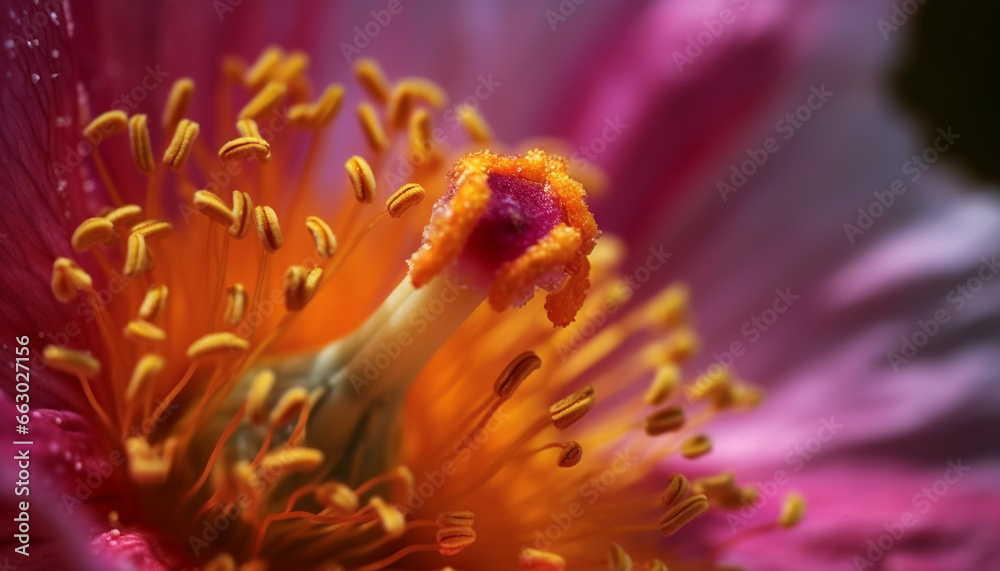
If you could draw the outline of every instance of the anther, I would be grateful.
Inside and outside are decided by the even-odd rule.
[[[370,499],[369,503],[375,510],[381,522],[383,529],[388,536],[393,537],[401,535],[405,528],[405,516],[397,507],[386,504],[382,498],[375,496]]]
[[[161,372],[165,364],[165,360],[162,356],[154,354],[147,354],[140,358],[135,367],[126,389],[125,397],[127,401],[132,401],[136,396],[141,388],[147,385],[151,379]]]
[[[265,160],[270,154],[270,144],[262,138],[251,136],[244,136],[226,142],[220,149],[218,153],[221,160],[225,163],[253,158],[259,160]]]
[[[89,274],[73,261],[67,258],[59,257],[53,264],[53,270],[51,282],[51,290],[58,301],[65,303],[72,301],[80,290],[86,291],[92,289],[93,283]]]
[[[654,406],[660,405],[672,396],[681,382],[681,373],[679,368],[673,364],[666,364],[659,367],[656,372],[653,380],[643,397],[644,403]]]
[[[613,542],[609,547],[608,552],[608,567],[609,571],[631,571],[633,566],[632,559],[621,545]]]
[[[703,477],[696,479],[693,483],[693,488],[696,493],[702,493],[714,499],[737,489],[734,476],[731,472],[724,472],[716,475]]]
[[[131,479],[139,484],[162,484],[166,479],[170,469],[177,444],[176,439],[170,437],[161,447],[153,448],[145,439],[138,437],[130,437],[125,442],[125,451],[128,458],[128,468]]]
[[[390,93],[390,86],[389,82],[381,68],[376,61],[370,58],[361,58],[356,61],[353,68],[354,74],[365,91],[377,102],[384,103],[388,100]]]
[[[673,473],[671,477],[666,489],[662,497],[662,504],[669,508],[678,502],[687,494],[689,487],[689,481],[683,474]]]
[[[348,159],[345,164],[346,171],[354,189],[354,194],[357,201],[363,204],[371,203],[374,199],[376,187],[376,183],[374,175],[370,166],[362,157],[355,155]]]
[[[276,379],[274,372],[269,369],[265,369],[256,374],[253,378],[246,399],[246,412],[248,421],[252,425],[260,425],[268,418],[268,412],[266,409],[267,401]]]
[[[519,562],[521,569],[529,571],[564,571],[566,566],[564,558],[555,553],[531,548],[523,548],[519,555]]]
[[[173,225],[169,222],[164,220],[150,220],[134,225],[131,230],[131,233],[140,235],[147,240],[153,240],[165,238],[170,235],[173,229]]]
[[[668,337],[664,351],[665,362],[678,363],[684,362],[697,352],[699,344],[698,338],[694,331],[687,327],[682,326]]]
[[[283,241],[281,230],[276,214],[270,206],[258,206],[254,209],[255,215],[255,220],[258,236],[264,246],[265,250],[273,253],[282,247]]]
[[[682,456],[689,459],[694,459],[703,456],[711,451],[712,447],[711,439],[704,435],[695,435],[684,440],[680,446],[680,451]]]
[[[258,124],[254,119],[250,118],[236,120],[236,130],[244,137],[249,137],[262,138]]]
[[[261,461],[260,467],[261,473],[283,473],[312,471],[321,466],[324,460],[324,453],[316,448],[298,447],[285,447],[266,453]]]
[[[184,164],[192,149],[200,130],[199,124],[187,119],[182,119],[178,124],[175,130],[172,138],[163,156],[164,163],[169,165],[174,170],[179,170]]]
[[[251,226],[251,221],[254,211],[254,207],[250,195],[246,192],[234,190],[232,195],[234,222],[230,228],[230,234],[238,239],[244,238],[247,234]]]
[[[216,555],[203,566],[201,571],[237,571],[237,565],[235,560],[231,554],[223,552]]]
[[[336,253],[338,245],[336,237],[328,224],[323,220],[316,216],[309,216],[306,220],[306,226],[314,241],[317,252],[321,258],[327,259],[332,257]]]
[[[685,420],[685,416],[683,408],[676,405],[672,405],[658,411],[646,417],[644,424],[644,430],[650,436],[656,436],[664,433],[676,431],[684,425]]]
[[[681,325],[686,322],[690,295],[687,287],[681,284],[674,284],[658,294],[650,309],[652,321],[668,328],[673,328]]]
[[[43,355],[48,365],[59,371],[71,374],[80,375],[87,378],[94,378],[100,371],[101,367],[100,362],[89,354],[74,350],[64,349],[54,345],[48,345],[43,350]]]
[[[371,148],[376,152],[380,152],[386,149],[389,144],[389,140],[373,106],[369,103],[363,102],[358,105],[357,110],[358,117],[365,137]]]
[[[309,398],[308,392],[303,387],[293,387],[285,392],[279,399],[270,413],[268,420],[269,424],[274,427],[278,427],[286,425],[299,416],[301,412],[308,402]]]
[[[334,84],[327,87],[316,103],[294,105],[289,109],[288,116],[290,122],[294,125],[301,127],[317,129],[327,126],[336,116],[340,108],[343,99],[344,91],[343,87],[338,84]]]
[[[224,315],[224,319],[226,323],[234,327],[241,322],[245,314],[247,307],[247,294],[243,284],[237,283],[227,287],[227,303]]]
[[[663,562],[658,559],[655,559],[648,563],[648,571],[669,571],[667,566]]]
[[[319,278],[321,274],[317,272],[313,280],[309,279],[311,272],[302,266],[296,265],[292,265],[286,271],[284,275],[284,293],[286,300],[286,309],[289,311],[299,311],[303,309],[313,297]],[[319,270],[318,267],[313,270]]]
[[[99,115],[88,124],[83,130],[84,136],[92,143],[96,145],[104,138],[110,136],[123,132],[127,129],[128,118],[125,112],[120,110],[110,110]]]
[[[153,269],[153,260],[151,252],[146,242],[144,235],[140,233],[134,232],[128,238],[126,250],[126,257],[123,272],[126,277],[131,279],[136,277]]]
[[[396,127],[402,127],[405,123],[416,103],[420,101],[427,103],[436,108],[442,107],[447,99],[442,89],[431,81],[421,78],[407,78],[397,82],[390,95],[388,103],[388,114],[391,124]]]
[[[430,150],[433,144],[432,137],[432,127],[429,113],[424,109],[419,109],[412,113],[409,119],[409,143],[411,151],[418,156],[422,156]]]
[[[353,513],[359,508],[359,499],[350,487],[338,482],[328,482],[320,485],[312,494],[318,503],[327,508],[333,508],[343,513]]]
[[[562,447],[557,460],[557,465],[560,467],[567,468],[575,466],[581,461],[583,452],[582,446],[577,441],[569,441]]]
[[[162,119],[162,126],[166,132],[172,132],[187,112],[194,92],[194,83],[192,79],[188,77],[183,77],[176,81],[169,92]]]
[[[234,223],[235,219],[233,212],[220,198],[211,192],[206,190],[199,190],[194,193],[193,203],[196,208],[211,219],[221,224],[226,227],[230,227]]]
[[[491,129],[483,116],[479,113],[477,109],[467,104],[463,104],[458,106],[456,114],[463,127],[475,142],[482,144],[489,143],[493,138],[493,134]]]
[[[592,409],[596,402],[595,392],[591,384],[586,386],[552,405],[549,410],[551,419],[556,428],[561,429],[567,428],[582,418]]]
[[[163,341],[166,336],[165,332],[160,328],[144,320],[131,320],[125,327],[123,332],[126,337],[133,340],[142,340],[152,342],[156,342]]]
[[[396,192],[387,199],[386,204],[387,211],[392,218],[399,218],[408,209],[420,203],[423,199],[425,195],[425,190],[419,184],[413,183],[408,183],[399,188]]]
[[[122,206],[111,211],[104,215],[104,218],[117,227],[130,228],[142,219],[143,210],[140,206],[133,204]]]
[[[463,549],[474,543],[476,536],[475,531],[469,527],[451,527],[438,530],[436,538],[440,554],[448,556],[457,554]]]
[[[167,285],[153,285],[150,286],[140,306],[138,313],[139,318],[148,321],[153,321],[160,315],[165,307],[168,292]]]
[[[284,83],[276,81],[270,81],[241,109],[238,115],[238,119],[244,119],[251,118],[256,120],[281,104],[284,100],[287,94],[288,89]]]
[[[784,528],[791,528],[797,525],[804,517],[807,505],[804,497],[799,492],[791,492],[785,499],[778,521],[780,526]]]
[[[85,251],[98,244],[107,244],[115,237],[114,224],[105,218],[90,218],[81,223],[74,232],[71,238],[71,244],[75,251],[80,252]]]
[[[669,536],[677,532],[683,526],[708,509],[709,505],[708,499],[705,495],[699,494],[687,498],[677,503],[671,508],[666,513],[659,521],[659,527],[664,536]]]
[[[286,84],[293,84],[303,76],[307,70],[309,65],[309,58],[307,54],[299,50],[288,55],[274,71],[273,75],[274,79]]]
[[[520,385],[530,374],[541,366],[541,360],[534,351],[526,351],[514,358],[499,375],[494,384],[494,391],[495,395],[503,399],[509,398],[517,389]]]
[[[248,341],[228,332],[215,332],[203,336],[191,344],[187,349],[186,354],[189,359],[204,358],[208,358],[220,356],[237,351],[241,352],[246,351],[249,347]]]
[[[475,519],[474,512],[470,511],[452,511],[450,512],[442,512],[437,519],[438,524],[443,527],[473,527]]]
[[[245,72],[244,80],[247,86],[253,90],[260,89],[267,81],[270,76],[279,66],[284,58],[284,53],[280,48],[272,46],[264,50],[259,57]]]
[[[129,119],[128,123],[128,127],[131,151],[134,162],[138,170],[144,174],[151,174],[155,168],[155,160],[152,148],[148,126],[148,118],[146,114],[136,114]]]

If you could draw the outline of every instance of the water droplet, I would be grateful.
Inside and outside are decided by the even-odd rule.
[[[59,50],[55,49],[53,49],[51,53],[53,58],[58,58],[59,56]]]
[[[40,76],[36,73],[32,73],[31,76],[31,80],[33,84],[37,84],[40,80]]]
[[[85,192],[89,193],[93,192],[96,188],[95,182],[92,179],[88,179],[83,182],[82,187]]]

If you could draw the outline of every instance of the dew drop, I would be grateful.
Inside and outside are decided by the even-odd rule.
[[[36,73],[32,73],[31,76],[31,80],[33,84],[37,84],[40,80],[40,76]]]
[[[53,49],[51,53],[52,57],[54,58],[58,58],[60,54],[58,49]]]
[[[88,179],[83,182],[82,187],[85,192],[89,193],[93,192],[96,188],[95,182],[92,179]]]

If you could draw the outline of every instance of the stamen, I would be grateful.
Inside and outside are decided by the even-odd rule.
[[[264,50],[256,61],[246,70],[244,78],[246,85],[253,90],[260,89],[268,79],[273,71],[277,69],[284,57],[284,52],[280,48],[272,46]]]
[[[685,499],[677,503],[671,508],[666,513],[659,521],[659,528],[664,536],[669,536],[674,534],[686,524],[708,509],[709,505],[708,499],[705,495],[699,494]]]
[[[224,319],[227,324],[235,327],[241,322],[245,314],[247,307],[247,294],[243,284],[237,283],[227,287],[227,304],[224,315]]]
[[[457,116],[463,126],[476,143],[485,144],[491,142],[494,134],[483,116],[479,113],[477,109],[466,104],[461,104],[457,110]]]
[[[160,315],[165,307],[167,298],[168,290],[166,285],[151,285],[148,290],[140,307],[138,313],[139,317],[147,321],[153,321]]]
[[[89,274],[73,261],[67,258],[59,257],[53,264],[53,271],[51,283],[52,292],[58,301],[65,303],[72,301],[76,296],[79,290],[87,291],[92,289],[93,283]]]
[[[84,136],[92,143],[97,144],[107,137],[123,132],[127,129],[128,118],[125,112],[120,110],[110,110],[99,115],[88,124],[83,130]]]
[[[166,336],[165,332],[158,327],[144,320],[133,320],[128,323],[124,329],[124,335],[128,338],[135,340],[143,340],[153,342],[163,341]]]
[[[128,237],[126,257],[123,272],[126,277],[132,279],[153,269],[153,259],[143,234],[134,232]]]
[[[244,137],[264,138],[261,135],[258,124],[254,119],[251,118],[237,119],[236,126],[237,131]]]
[[[397,536],[401,535],[405,527],[405,516],[397,507],[388,505],[380,497],[376,496],[369,501],[369,505],[374,508],[381,522],[383,529],[388,536]]]
[[[650,415],[644,420],[644,430],[650,436],[656,436],[668,432],[672,432],[678,430],[684,425],[685,419],[684,409],[679,406],[674,405],[665,408]]]
[[[377,102],[384,103],[388,100],[390,93],[390,86],[389,82],[381,68],[376,61],[370,58],[361,58],[356,61],[353,70],[359,82],[368,94]]]
[[[178,124],[175,130],[172,138],[163,156],[163,162],[168,165],[174,170],[180,170],[190,153],[200,130],[199,124],[187,119],[182,119]]]
[[[138,224],[132,227],[131,232],[134,234],[140,234],[147,240],[161,239],[170,235],[173,230],[173,226],[170,222],[163,220],[150,220]]]
[[[519,556],[519,561],[521,569],[529,571],[564,571],[566,566],[564,558],[554,553],[531,548],[523,548]]]
[[[288,84],[292,84],[300,80],[303,75],[307,70],[309,65],[309,59],[308,55],[301,51],[297,51],[290,54],[274,71],[273,76],[275,80]]]
[[[577,441],[568,441],[562,448],[557,460],[557,465],[560,467],[567,468],[575,466],[582,460],[583,448]]]
[[[265,369],[254,376],[251,383],[251,387],[246,398],[246,406],[247,418],[251,425],[261,425],[268,417],[268,413],[266,409],[267,401],[276,379],[275,373],[269,369]]]
[[[314,241],[317,252],[321,258],[326,259],[333,257],[337,250],[338,245],[336,237],[328,224],[323,220],[316,216],[309,216],[306,220],[306,226]]]
[[[292,124],[301,127],[316,129],[323,128],[333,121],[339,111],[343,99],[344,91],[343,87],[337,83],[327,87],[315,104],[298,104],[291,107],[288,113],[288,118]]]
[[[680,450],[682,456],[689,459],[694,459],[703,456],[711,451],[712,447],[711,439],[704,435],[696,435],[686,439],[681,443]]]
[[[796,526],[804,517],[806,510],[806,502],[804,497],[798,492],[791,492],[785,499],[778,522],[780,526],[787,529]]]
[[[96,376],[100,371],[101,367],[100,362],[89,354],[74,350],[64,349],[54,345],[47,345],[43,350],[43,355],[48,364],[58,371],[81,376],[88,379]]]
[[[192,79],[188,77],[182,77],[175,82],[169,92],[162,119],[162,126],[166,132],[173,132],[177,125],[187,112],[194,92],[194,83]]]
[[[313,495],[317,502],[326,508],[332,508],[343,513],[353,513],[359,508],[359,501],[358,497],[350,487],[338,482],[329,482],[321,485],[315,490]]]
[[[112,241],[115,235],[114,230],[114,226],[111,222],[104,218],[90,218],[81,223],[74,232],[71,238],[71,244],[75,251],[79,252],[83,252],[98,244],[106,244]]]
[[[287,311],[301,311],[312,298],[323,271],[317,267],[310,271],[300,265],[292,265],[286,271],[284,277],[284,292]]]
[[[386,208],[391,218],[399,218],[408,209],[420,203],[423,199],[425,195],[425,191],[422,186],[416,183],[408,183],[399,188],[386,202]]]
[[[272,410],[269,416],[269,424],[273,427],[278,427],[286,425],[296,418],[307,404],[309,399],[308,391],[301,387],[295,387],[286,391],[281,397]]]
[[[359,203],[366,204],[371,203],[374,199],[376,188],[376,181],[370,166],[362,157],[355,155],[348,159],[345,165],[346,170],[354,189],[355,198]]]
[[[419,109],[410,115],[409,122],[409,140],[410,150],[418,156],[423,156],[432,143],[432,127],[429,113],[424,109]]]
[[[196,208],[211,219],[221,224],[226,227],[231,227],[235,220],[233,212],[218,196],[206,190],[199,190],[194,193],[193,203]]]
[[[658,368],[652,382],[644,395],[643,399],[645,403],[654,406],[660,405],[671,397],[675,392],[681,381],[681,370],[675,365],[669,363]]]
[[[143,211],[141,207],[134,204],[122,206],[111,211],[104,215],[104,218],[117,227],[130,228],[141,220]]]
[[[254,207],[250,195],[246,192],[234,190],[232,195],[234,222],[230,229],[230,234],[238,239],[243,239],[248,233],[251,226],[251,218],[254,211]]]
[[[357,112],[364,135],[370,147],[376,152],[380,152],[386,149],[389,145],[389,141],[384,129],[379,120],[376,112],[374,108],[370,103],[362,102],[357,106]]]
[[[218,154],[221,160],[225,163],[253,158],[260,160],[266,159],[270,154],[270,144],[262,138],[251,136],[244,136],[229,141],[221,147]]]
[[[648,565],[648,571],[669,571],[667,566],[663,562],[658,559],[653,559]]]
[[[282,247],[283,241],[281,230],[276,214],[270,206],[258,206],[254,209],[255,215],[255,220],[258,236],[266,251],[273,253]]]
[[[202,571],[236,571],[237,567],[235,559],[228,553],[219,553],[210,560],[202,569]]]
[[[608,553],[608,567],[609,571],[631,571],[633,564],[631,557],[620,544],[614,542],[609,546]]]
[[[165,360],[162,356],[155,354],[146,354],[137,362],[125,392],[125,397],[127,401],[133,401],[138,394],[140,389],[147,385],[150,380],[161,372],[165,364]]]
[[[305,472],[314,470],[323,464],[324,458],[323,452],[315,448],[297,447],[287,447],[265,454],[259,469],[264,473],[279,473]]]
[[[238,115],[238,119],[258,119],[269,112],[282,103],[287,95],[288,88],[284,83],[276,81],[269,81],[241,110]]]
[[[541,366],[541,360],[534,351],[526,351],[515,357],[499,375],[494,384],[494,394],[502,399],[506,399],[510,397],[527,377]]]
[[[690,294],[688,288],[682,284],[674,284],[661,292],[651,306],[650,311],[652,320],[668,328],[678,327],[687,321],[688,308],[690,303]]]
[[[453,511],[440,513],[437,519],[438,524],[444,527],[473,527],[475,519],[474,512],[470,511]]]
[[[125,449],[128,460],[128,469],[131,479],[141,485],[153,485],[165,482],[171,467],[177,445],[176,439],[168,438],[161,447],[153,448],[141,437],[130,437],[125,442]]]
[[[215,357],[236,351],[245,351],[249,348],[249,344],[246,340],[228,332],[217,332],[205,335],[194,342],[187,349],[186,354],[189,359],[195,359]]]
[[[578,391],[552,405],[549,410],[551,419],[556,428],[561,429],[567,428],[582,418],[592,409],[596,402],[596,396],[592,385],[588,385]]]
[[[669,508],[678,502],[687,494],[689,487],[689,481],[683,474],[673,473],[667,487],[662,497],[662,504]]]
[[[436,537],[439,547],[439,553],[446,556],[455,555],[475,541],[476,537],[475,531],[468,527],[452,527],[439,530],[436,535]]]
[[[388,104],[388,114],[391,124],[395,127],[403,127],[417,101],[422,101],[429,104],[435,108],[442,108],[448,99],[441,88],[429,80],[421,78],[406,78],[397,82],[390,96]]]
[[[148,126],[148,118],[146,114],[136,114],[129,119],[128,126],[131,150],[134,162],[139,171],[147,175],[152,173],[155,168],[155,163]]]

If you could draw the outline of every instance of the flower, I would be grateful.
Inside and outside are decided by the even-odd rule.
[[[2,306],[11,334],[44,331],[56,345],[91,351],[94,356],[48,348],[51,363],[82,375],[81,392],[51,389],[72,380],[38,368],[31,402],[49,450],[41,456],[41,477],[55,477],[63,509],[83,518],[93,551],[120,564],[173,568],[197,559],[225,568],[260,560],[319,563],[328,558],[358,569],[401,562],[419,568],[552,567],[600,562],[623,568],[660,556],[673,568],[761,558],[756,526],[740,534],[744,548],[717,537],[708,514],[665,541],[654,528],[671,533],[709,504],[765,527],[797,521],[804,505],[797,494],[780,511],[765,477],[754,490],[742,487],[745,468],[769,476],[784,460],[785,446],[732,446],[751,433],[764,443],[779,430],[798,436],[827,411],[836,418],[863,407],[806,407],[796,391],[840,393],[833,382],[791,383],[789,347],[801,347],[814,368],[835,350],[768,334],[747,357],[727,345],[744,314],[729,288],[711,288],[731,275],[754,276],[730,263],[707,267],[705,251],[639,247],[651,227],[669,244],[663,224],[689,238],[710,227],[729,244],[747,243],[774,207],[729,207],[765,181],[760,176],[728,195],[721,215],[716,196],[673,193],[605,203],[603,229],[635,221],[626,244],[605,237],[586,263],[595,232],[580,208],[572,208],[539,173],[481,184],[485,168],[527,168],[599,185],[596,166],[563,176],[561,162],[542,152],[466,156],[453,169],[443,145],[426,146],[429,114],[443,94],[426,80],[399,80],[387,97],[372,62],[354,68],[380,107],[358,107],[365,142],[333,140],[333,149],[370,157],[323,165],[331,144],[319,126],[354,107],[335,85],[310,98],[301,54],[267,50],[255,66],[227,58],[222,82],[247,83],[255,97],[236,127],[224,111],[213,115],[212,80],[162,82],[170,95],[155,149],[169,149],[165,160],[149,160],[143,121],[156,131],[159,115],[151,104],[92,123],[91,135],[110,135],[86,166],[47,169],[45,151],[78,139],[79,114],[105,99],[93,73],[75,90],[36,71],[62,68],[72,27],[85,36],[96,13],[57,14],[40,27],[30,4],[11,18],[43,40],[13,51],[20,83],[36,85],[44,104],[8,117],[3,133],[33,134],[45,140],[4,164],[23,193],[4,200],[23,270],[3,282],[24,289],[23,304]],[[699,101],[699,85],[734,79],[747,89],[699,110],[683,144],[659,141],[669,160],[651,162],[643,152],[605,159],[617,188],[645,188],[651,175],[671,189],[687,186],[714,161],[727,162],[734,131],[765,113],[774,81],[797,63],[778,32],[787,19],[828,16],[826,3],[809,8],[773,3],[692,59],[687,75],[661,86],[662,54],[684,49],[685,33],[663,33],[666,50],[637,33],[605,65],[614,79],[573,101],[568,117],[609,117],[608,131],[631,128],[613,119],[621,91],[642,102],[651,82],[681,102]],[[648,443],[692,457],[703,455],[710,440],[669,436],[686,415],[685,430],[724,411],[756,404],[757,392],[715,367],[676,393],[677,369],[696,343],[686,324],[687,289],[637,288],[669,260],[694,287],[694,299],[730,300],[697,317],[699,337],[772,384],[781,414],[741,415],[710,455],[690,465],[702,476],[685,487],[686,461],[662,461]],[[678,2],[636,7],[641,19],[619,18],[633,30],[701,30],[704,15]],[[846,272],[834,276],[831,296],[846,308],[865,303],[868,283]],[[503,150],[477,112],[451,108],[477,145]],[[414,161],[372,161],[391,134],[417,146]],[[859,478],[857,470],[794,481],[811,495]],[[264,123],[279,98],[289,100],[288,123],[316,134],[304,142],[290,124]],[[135,227],[135,209],[99,210],[118,192],[126,205],[134,197],[152,223]],[[370,226],[362,226],[373,182],[389,204]],[[623,268],[636,268],[626,317],[614,315],[626,295],[614,280]],[[847,547],[808,550],[796,567],[853,554]],[[795,284],[779,291],[785,307],[816,312]],[[857,352],[844,355],[845,370],[879,371]],[[801,274],[775,263],[763,289]],[[101,432],[108,423],[111,443],[85,445],[70,437]],[[313,188],[316,180],[339,180],[347,192],[325,194]],[[836,342],[871,344],[847,324]],[[127,469],[101,474],[118,447]],[[52,300],[90,297],[98,305],[53,306]],[[857,527],[862,534],[888,523],[880,513]],[[650,407],[671,396],[698,408]],[[537,284],[552,291],[547,299],[525,300]],[[765,520],[740,511],[764,500]],[[746,67],[740,55],[755,63],[754,77],[732,76]],[[639,71],[616,77],[624,60],[636,61]],[[139,80],[155,84],[162,71],[154,65]],[[118,240],[118,260],[96,243]],[[415,204],[425,191],[443,198],[435,204]],[[983,208],[975,223],[985,227],[995,209]],[[76,490],[67,480],[74,468],[84,477]],[[904,380],[885,386],[908,398]],[[405,432],[400,449],[393,445],[397,422]],[[195,193],[197,173],[212,193]],[[249,194],[224,195],[237,182]],[[546,23],[560,32],[564,13]],[[823,502],[819,522],[836,512]],[[577,316],[576,328],[551,329]],[[197,97],[181,112],[191,84]],[[819,184],[812,198],[832,196]],[[738,482],[723,471],[740,466]],[[48,121],[67,130],[34,128]],[[71,223],[57,219],[65,203]],[[822,50],[804,41],[803,54]],[[527,301],[524,309],[494,312]],[[407,256],[412,284],[403,278]],[[379,27],[387,15],[371,12]]]

